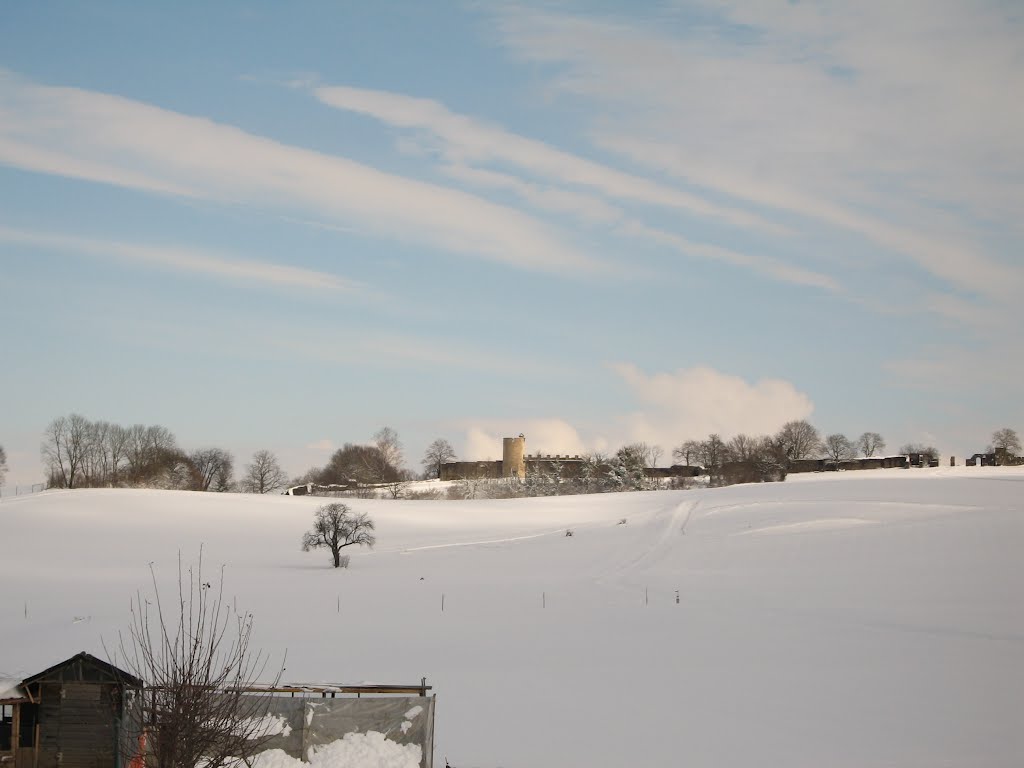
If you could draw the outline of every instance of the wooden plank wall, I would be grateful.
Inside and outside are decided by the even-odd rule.
[[[116,768],[116,719],[117,715],[115,689],[113,685],[82,682],[68,682],[63,684],[43,684],[40,705],[40,717],[41,733],[38,768]]]

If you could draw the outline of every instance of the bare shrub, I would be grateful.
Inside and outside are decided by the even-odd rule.
[[[238,614],[223,596],[223,568],[216,584],[204,579],[201,550],[197,567],[184,569],[179,555],[177,604],[165,605],[151,564],[153,599],[137,594],[132,605],[130,626],[126,637],[119,633],[114,662],[147,684],[139,700],[126,708],[124,733],[143,736],[145,747],[141,755],[146,768],[225,768],[240,759],[249,763],[267,739],[263,718],[268,711],[269,697],[250,693],[266,667],[266,656],[250,647],[253,625],[252,613]],[[127,739],[122,746],[125,763],[138,757],[136,742]]]

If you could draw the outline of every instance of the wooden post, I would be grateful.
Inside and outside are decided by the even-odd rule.
[[[14,704],[13,709],[11,740],[11,746],[13,753],[15,767],[18,763],[17,754],[19,750],[20,728],[20,714],[21,704]]]

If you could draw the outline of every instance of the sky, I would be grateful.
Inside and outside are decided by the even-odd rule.
[[[501,436],[525,433],[528,452],[571,453],[610,449],[638,439],[670,450],[687,439],[774,431],[787,420],[807,418],[824,433],[878,431],[891,448],[923,441],[958,457],[983,450],[997,427],[1024,428],[1021,298],[1024,294],[1024,7],[1015,1],[812,2],[701,0],[675,2],[427,3],[246,2],[149,4],[98,1],[0,4],[0,441],[8,455],[7,487],[41,481],[40,438],[47,423],[70,412],[122,424],[162,424],[188,449],[228,447],[241,468],[256,449],[274,450],[290,477],[322,464],[344,442],[366,443],[385,424],[398,432],[414,470],[432,439],[446,437],[464,459],[498,458]]]

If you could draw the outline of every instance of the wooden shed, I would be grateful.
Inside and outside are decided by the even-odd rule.
[[[118,742],[126,690],[142,688],[142,681],[102,660],[83,652],[26,679],[8,691],[8,698],[3,700],[4,725],[0,725],[0,760],[17,768],[118,768],[120,761]]]
[[[19,755],[19,744],[33,745],[35,741],[35,717],[30,700],[19,679],[0,679],[0,767],[15,766],[19,768],[32,768],[33,754]]]

